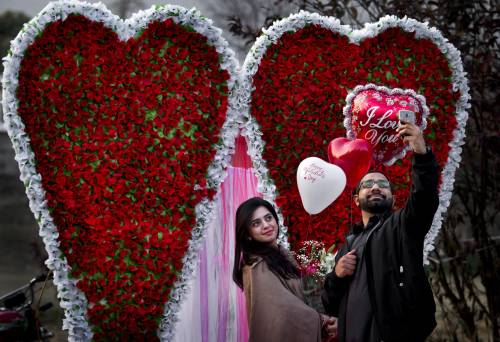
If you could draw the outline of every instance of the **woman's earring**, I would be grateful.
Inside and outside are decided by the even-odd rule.
[[[253,239],[250,237],[246,238],[250,241]]]

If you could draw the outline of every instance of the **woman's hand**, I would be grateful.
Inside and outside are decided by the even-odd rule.
[[[323,341],[326,342],[334,341],[337,335],[337,318],[328,316],[321,314],[322,328],[322,333]]]

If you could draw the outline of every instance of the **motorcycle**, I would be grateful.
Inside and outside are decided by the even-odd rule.
[[[15,290],[0,297],[0,342],[29,341],[49,341],[54,335],[40,323],[39,313],[45,311],[52,307],[51,301],[40,306],[40,301],[47,281],[51,273],[47,275],[41,275],[32,279],[29,283]],[[41,293],[37,302],[35,305],[35,293],[39,291]],[[36,285],[40,283],[44,283],[41,285]]]

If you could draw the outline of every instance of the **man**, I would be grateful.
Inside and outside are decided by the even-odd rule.
[[[378,172],[369,172],[361,180],[355,192],[354,202],[361,209],[362,221],[354,226],[346,238],[346,242],[337,252],[334,270],[326,277],[322,298],[324,306],[328,314],[338,317],[338,331],[339,341],[354,341],[358,342],[371,341],[423,341],[431,333],[435,326],[435,303],[423,266],[423,245],[425,236],[430,228],[438,203],[438,165],[433,154],[426,145],[419,127],[411,123],[402,122],[397,130],[399,135],[413,149],[412,178],[412,188],[405,207],[397,211],[392,211],[394,200],[390,183],[384,175]]]

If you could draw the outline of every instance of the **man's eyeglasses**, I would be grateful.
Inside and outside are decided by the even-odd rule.
[[[366,180],[361,182],[360,184],[360,188],[365,189],[370,189],[376,184],[377,184],[379,188],[388,188],[391,186],[390,185],[389,181],[384,179],[375,180],[369,179],[371,180]]]

